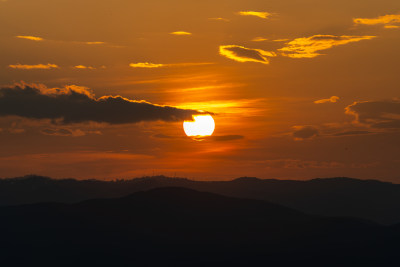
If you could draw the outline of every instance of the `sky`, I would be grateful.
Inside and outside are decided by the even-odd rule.
[[[243,176],[283,179],[307,179],[339,176],[400,182],[400,96],[399,92],[400,28],[400,1],[396,0],[205,0],[201,1],[155,0],[137,1],[121,0],[0,0],[0,178],[36,174],[59,178],[72,177],[82,179],[117,179],[156,175],[183,177],[200,180],[228,180]],[[212,136],[201,138],[187,137],[182,123],[201,113],[211,114],[215,122],[215,130]]]

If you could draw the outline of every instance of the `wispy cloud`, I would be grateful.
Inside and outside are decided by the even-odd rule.
[[[208,65],[213,64],[215,63],[209,62],[204,62],[184,63],[180,63],[160,64],[145,62],[139,62],[137,63],[130,63],[129,66],[133,68],[152,68],[171,67],[178,67],[195,66]]]
[[[50,63],[46,64],[42,64],[30,65],[17,64],[13,65],[9,65],[10,68],[17,69],[23,69],[27,70],[34,69],[52,69],[59,68],[59,66],[55,64],[51,64]]]
[[[75,69],[90,69],[92,70],[97,69],[91,66],[79,65],[74,66]]]
[[[256,42],[260,42],[268,40],[267,38],[261,37],[256,37],[254,38],[250,41]]]
[[[88,45],[100,45],[105,44],[105,42],[99,41],[92,41],[88,42],[80,42]]]
[[[283,56],[294,58],[313,58],[322,55],[317,51],[326,50],[332,48],[332,47],[346,44],[354,42],[358,42],[362,40],[369,40],[374,38],[377,36],[348,36],[344,35],[340,36],[330,35],[313,35],[315,36],[294,39],[286,44],[287,45],[282,48],[278,50],[282,52]]]
[[[246,47],[235,45],[223,45],[219,47],[219,51],[220,55],[224,56],[230,59],[240,62],[255,62],[265,64],[269,64],[269,60],[268,57],[275,57],[276,55],[274,52],[266,51],[259,49],[246,48]]]
[[[397,28],[400,26],[394,25],[391,24],[395,24],[400,23],[400,14],[392,14],[390,15],[386,15],[373,18],[354,18],[353,21],[355,24],[364,25],[385,25],[385,28]]]
[[[169,33],[172,35],[185,36],[192,35],[192,33],[184,31],[177,31]]]
[[[337,96],[331,96],[330,98],[326,99],[322,99],[314,101],[315,104],[330,103],[336,103],[340,98]]]
[[[130,67],[135,68],[158,68],[163,67],[166,65],[164,64],[158,64],[146,62],[140,62],[138,63],[133,63],[129,64]]]
[[[16,38],[25,39],[35,41],[43,41],[44,39],[40,37],[34,36],[29,36],[20,35],[16,36]]]
[[[271,17],[271,13],[267,12],[248,11],[241,11],[237,13],[238,15],[245,16],[255,16],[263,19],[267,19],[270,15]]]

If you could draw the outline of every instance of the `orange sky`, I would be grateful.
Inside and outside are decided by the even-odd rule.
[[[260,178],[305,179],[320,177],[346,176],[400,182],[400,97],[399,92],[400,28],[400,2],[396,0],[367,1],[329,0],[325,1],[261,0],[173,1],[157,0],[140,1],[72,0],[0,0],[0,164],[0,177],[34,174],[63,177],[113,179],[159,174],[203,180],[216,179],[231,179],[242,176],[255,176]],[[212,111],[216,126],[213,136],[198,142],[186,136],[181,126],[186,114],[197,110]],[[85,105],[78,101],[79,97],[84,98]],[[146,103],[146,109],[141,109],[140,103]],[[27,88],[33,88],[29,95]]]

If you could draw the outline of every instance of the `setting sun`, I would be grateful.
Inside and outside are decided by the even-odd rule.
[[[208,115],[194,115],[193,117],[193,121],[184,121],[183,126],[185,132],[187,136],[211,136],[214,131],[215,127],[215,123],[213,118],[211,117],[213,116],[206,114]]]

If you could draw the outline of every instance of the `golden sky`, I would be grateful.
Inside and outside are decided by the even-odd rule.
[[[222,180],[245,176],[264,178],[295,179],[342,176],[400,182],[400,82],[399,78],[400,42],[400,1],[310,0],[212,0],[197,1],[157,0],[138,1],[120,0],[0,0],[0,177],[34,174],[63,177],[113,179],[158,174],[204,180],[217,179]],[[215,130],[212,136],[200,140],[187,137],[182,127],[183,121],[200,112],[211,113],[215,121]]]

